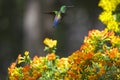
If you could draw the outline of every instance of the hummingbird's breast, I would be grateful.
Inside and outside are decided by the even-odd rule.
[[[55,17],[53,24],[53,26],[57,26],[61,18],[61,16],[59,12]]]

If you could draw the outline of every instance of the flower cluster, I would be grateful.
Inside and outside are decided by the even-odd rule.
[[[71,75],[70,76],[72,80],[73,76],[74,74],[74,79],[76,79],[81,80],[79,79],[86,80],[115,80],[119,80],[120,78],[119,73],[120,75],[120,49],[119,42],[120,38],[119,36],[115,36],[114,32],[112,32],[105,30],[101,31],[97,30],[92,30],[92,32],[91,30],[86,38],[85,36],[84,42],[80,49],[81,50],[79,50],[75,52],[70,56],[68,58],[69,61],[72,66],[70,68],[68,72],[71,72],[67,74]],[[114,41],[117,40],[118,38],[118,41]]]
[[[88,34],[89,35],[85,37],[84,41],[79,50],[76,51],[71,54],[73,55],[71,55],[66,58],[58,58],[60,57],[56,55],[56,52],[57,40],[53,40],[48,38],[44,38],[46,39],[42,42],[46,45],[44,51],[46,51],[49,53],[45,56],[36,56],[32,59],[30,58],[29,53],[28,51],[25,51],[24,56],[18,55],[18,57],[16,61],[12,63],[8,70],[9,79],[12,80],[120,80],[120,27],[119,29],[120,23],[119,24],[120,18],[120,0],[100,0],[99,6],[103,8],[104,11],[101,13],[99,17],[102,22],[107,25],[107,26],[108,27],[101,31],[99,30],[90,30]]]
[[[47,37],[44,41],[45,46],[46,44],[45,48],[47,47],[48,48],[44,50],[46,50],[50,52],[47,56],[43,57],[40,57],[36,56],[32,59],[30,58],[29,53],[28,51],[25,51],[24,55],[22,58],[21,53],[18,57],[16,61],[17,62],[12,63],[10,67],[8,69],[9,75],[9,79],[12,80],[57,80],[64,79],[66,74],[65,74],[69,68],[69,66],[68,59],[66,58],[61,58],[60,60],[59,56],[58,56],[54,53],[53,52],[55,52],[55,48],[57,44],[57,40],[53,40],[48,38]],[[21,67],[17,66],[21,64],[24,63],[23,66],[24,67]]]
[[[104,11],[100,14],[99,18],[103,23],[107,25],[108,30],[110,30],[114,31],[118,33],[120,33],[120,27],[119,29],[120,23],[120,0],[100,0],[99,5],[99,6],[103,8]]]

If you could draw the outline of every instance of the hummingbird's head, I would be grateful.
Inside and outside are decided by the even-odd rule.
[[[74,7],[72,6],[67,6],[63,5],[62,7],[61,5],[60,11],[61,13],[65,13],[66,9],[70,7]]]
[[[67,6],[63,5],[62,7],[61,5],[60,11],[61,13],[65,13]]]

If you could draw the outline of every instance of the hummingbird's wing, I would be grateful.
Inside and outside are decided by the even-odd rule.
[[[55,18],[58,13],[58,11],[52,11],[48,12],[44,12],[44,14],[47,14],[52,16],[52,20],[55,20]]]
[[[49,12],[44,12],[44,14],[50,14],[55,16],[58,12],[59,11],[51,11]]]
[[[55,16],[58,14],[58,11],[52,11],[50,12],[44,12],[44,14],[47,14],[52,16],[54,21]]]

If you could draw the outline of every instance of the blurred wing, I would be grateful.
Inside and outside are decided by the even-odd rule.
[[[50,12],[44,12],[44,14],[48,14],[52,16],[54,21],[55,16],[58,14],[58,11],[52,11]]]
[[[50,12],[44,12],[44,14],[50,14],[55,16],[58,12],[59,11],[52,11]]]

